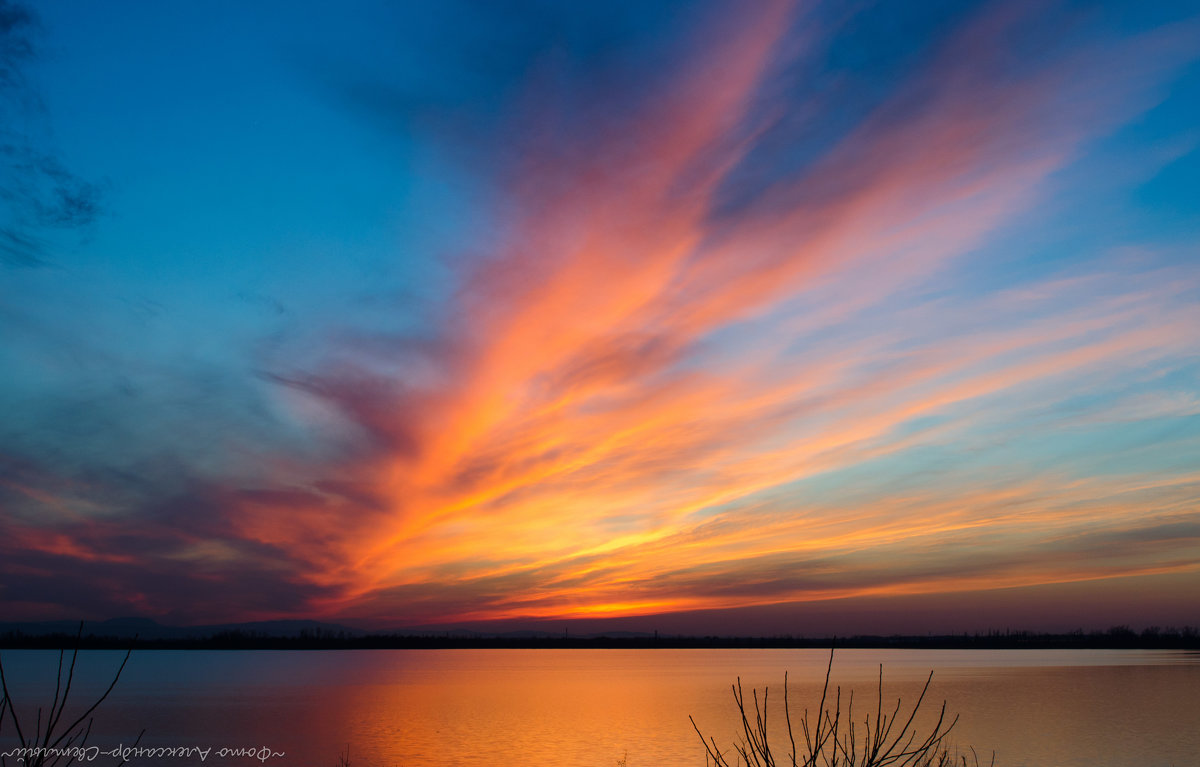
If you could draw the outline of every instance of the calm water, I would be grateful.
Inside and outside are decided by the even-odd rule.
[[[476,765],[613,767],[626,754],[629,767],[705,765],[704,752],[687,716],[723,744],[735,742],[737,722],[729,685],[740,675],[745,688],[771,686],[771,703],[781,702],[783,671],[788,671],[793,713],[818,703],[828,653],[817,650],[449,650],[441,651],[251,652],[147,651],[135,653],[115,692],[98,711],[90,743],[106,749],[129,742],[145,727],[142,745],[213,747],[207,758],[133,759],[132,765],[255,765],[256,758],[216,756],[221,747],[266,746],[286,756],[269,758],[264,764],[333,767],[348,743],[352,767]],[[835,657],[832,682],[856,691],[857,720],[874,697],[879,663],[884,664],[884,700],[914,700],[929,670],[936,672],[927,703],[934,714],[943,700],[961,717],[952,737],[1007,767],[1140,767],[1200,765],[1200,654],[1163,651],[931,651],[840,650]],[[29,722],[52,695],[57,652],[5,651],[2,655],[10,686]],[[121,654],[95,651],[83,653],[72,701],[78,705],[102,691]],[[0,741],[11,748],[11,721],[4,721]],[[773,712],[775,723],[783,724],[781,707]]]

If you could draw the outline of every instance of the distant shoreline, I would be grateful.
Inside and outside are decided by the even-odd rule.
[[[479,649],[821,649],[831,648],[896,649],[1131,649],[1200,650],[1200,633],[1193,629],[1136,632],[1121,627],[1104,632],[1053,634],[1026,632],[991,632],[984,634],[908,636],[868,636],[810,638],[790,636],[756,637],[703,636],[607,636],[602,634],[583,636],[465,636],[447,632],[352,635],[302,631],[288,637],[248,631],[226,631],[200,637],[174,638],[147,638],[103,635],[85,632],[81,635],[63,633],[29,634],[17,630],[0,634],[0,649],[79,649],[248,650]]]

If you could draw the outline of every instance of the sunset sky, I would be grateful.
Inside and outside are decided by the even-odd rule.
[[[730,634],[1104,628],[1118,624],[1200,625],[1200,20],[1194,3],[658,2],[105,2],[0,0],[0,620],[144,616],[175,624],[307,617],[373,628],[578,626]]]

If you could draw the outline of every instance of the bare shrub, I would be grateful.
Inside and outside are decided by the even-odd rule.
[[[913,725],[932,681],[932,671],[907,717],[902,711],[902,701],[898,699],[890,714],[883,709],[882,664],[880,668],[875,716],[868,715],[859,723],[854,716],[854,697],[851,691],[843,714],[841,686],[836,688],[831,699],[829,686],[833,655],[831,651],[819,705],[812,715],[806,707],[799,719],[800,749],[792,719],[786,672],[784,679],[784,713],[790,749],[786,760],[778,760],[768,739],[768,688],[763,688],[761,700],[757,689],[752,689],[750,700],[743,693],[740,677],[732,687],[743,730],[742,739],[723,752],[713,737],[705,737],[693,718],[689,717],[706,750],[706,763],[719,767],[777,767],[784,764],[793,767],[953,767],[957,765],[979,767],[978,754],[970,748],[971,763],[965,755],[950,752],[947,739],[958,718],[946,722],[946,703],[942,704],[936,723],[923,734]]]

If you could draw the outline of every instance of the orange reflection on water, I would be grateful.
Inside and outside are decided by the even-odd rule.
[[[703,751],[688,716],[725,748],[735,743],[742,727],[729,688],[739,677],[745,690],[770,688],[769,719],[779,756],[788,751],[781,706],[783,675],[787,671],[793,719],[818,705],[828,656],[827,650],[437,650],[341,652],[212,652],[135,654],[133,664],[103,710],[91,742],[110,745],[145,726],[150,745],[256,744],[287,752],[287,763],[333,764],[348,745],[351,764],[421,767],[452,764],[592,765],[610,767],[627,754],[629,765],[690,766],[703,763]],[[952,742],[978,748],[985,761],[994,749],[997,764],[1125,767],[1130,764],[1186,764],[1200,749],[1200,714],[1193,702],[1200,666],[1189,653],[1101,651],[942,651],[838,650],[830,682],[841,689],[844,707],[854,691],[856,720],[873,711],[880,663],[883,667],[883,703],[888,710],[900,698],[906,714],[931,669],[935,676],[917,726],[929,725],[945,699],[949,716],[959,715]],[[41,665],[52,672],[56,654],[43,652]]]

